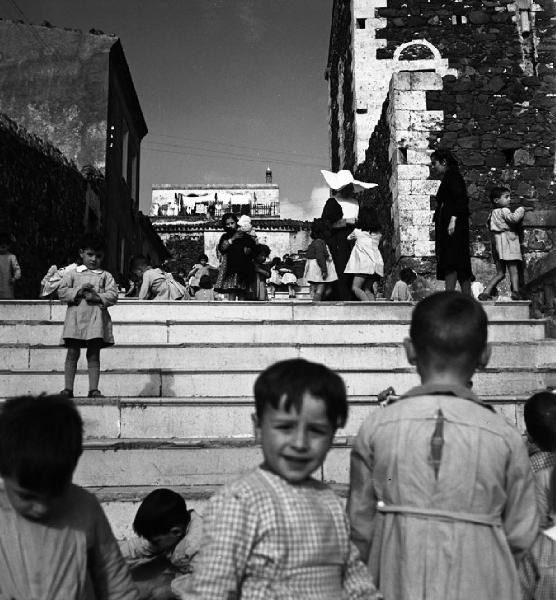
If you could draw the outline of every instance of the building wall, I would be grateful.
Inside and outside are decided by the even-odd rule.
[[[419,165],[424,184],[427,178],[425,166],[431,148],[438,145],[452,149],[460,161],[470,197],[473,263],[476,275],[485,281],[493,272],[486,221],[489,210],[488,192],[492,186],[501,184],[510,187],[514,202],[531,208],[525,219],[524,246],[528,271],[552,249],[556,236],[554,225],[554,97],[556,90],[556,73],[553,62],[554,4],[547,0],[531,3],[528,14],[530,33],[524,28],[517,4],[503,0],[493,0],[487,3],[478,0],[413,2],[390,0],[378,4],[370,0],[339,1],[335,3],[335,14],[352,11],[352,27],[357,27],[357,18],[374,13],[380,29],[366,33],[367,29],[356,29],[353,44],[356,69],[353,75],[355,103],[364,98],[360,90],[367,90],[369,106],[377,106],[385,97],[384,75],[401,71],[433,71],[442,77],[442,84],[420,95],[419,104],[408,97],[406,107],[398,105],[399,129],[408,133],[405,143],[410,164]],[[436,123],[429,121],[425,147],[411,148],[413,132],[420,127],[418,111],[443,111],[443,120]],[[361,144],[367,151],[369,144],[366,131],[358,140],[357,157],[362,159],[357,172],[368,171],[369,152],[362,152]],[[367,127],[374,126],[376,112],[363,115],[351,114],[358,133],[365,131],[359,125],[361,119],[368,118]],[[368,61],[359,62],[356,52],[365,52],[376,53],[376,62],[368,55]],[[339,42],[337,48],[331,48],[331,57],[349,54]],[[419,239],[406,229],[403,234],[410,245]],[[423,152],[419,158],[409,156],[416,149]],[[339,155],[340,149],[332,147],[332,157]],[[393,185],[394,194],[406,193]],[[337,19],[336,26],[345,28],[346,24]],[[382,71],[376,69],[376,64],[383,64]],[[396,138],[396,145],[401,146],[403,141]]]
[[[271,184],[236,184],[234,185],[225,185],[153,186],[150,216],[196,216],[200,218],[207,218],[207,215],[213,215],[217,217],[226,211],[240,212],[247,205],[252,214],[262,213],[264,216],[280,218],[279,186]]]
[[[81,32],[0,20],[0,51],[2,55],[0,62],[0,110],[29,131],[50,142],[80,168],[88,165],[104,170],[106,142],[108,97],[108,66],[110,49],[116,41],[115,37],[107,35],[94,35]]]

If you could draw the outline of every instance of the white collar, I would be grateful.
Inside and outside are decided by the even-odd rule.
[[[104,271],[101,269],[89,269],[84,265],[80,265],[76,267],[76,271],[80,273],[86,271],[90,271],[97,274],[100,274]]]

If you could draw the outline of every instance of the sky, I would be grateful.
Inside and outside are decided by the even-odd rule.
[[[318,216],[328,194],[319,169],[329,167],[329,158],[326,67],[333,0],[0,0],[0,17],[39,24],[46,20],[55,26],[77,28],[86,31],[92,28],[119,35],[123,46],[149,131],[142,144],[141,167],[141,209],[148,214],[152,184],[241,183],[264,183],[267,163],[273,171],[273,183],[280,185],[281,217],[307,219]]]

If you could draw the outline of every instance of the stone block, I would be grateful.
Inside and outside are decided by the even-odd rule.
[[[391,126],[398,130],[410,130],[410,121],[411,110],[395,110],[391,122]]]
[[[430,160],[431,151],[429,150],[420,149],[416,150],[412,149],[407,149],[407,160],[408,164],[421,165],[429,165],[431,161]]]
[[[399,180],[416,179],[414,180],[426,179],[429,175],[430,172],[428,167],[423,165],[399,165],[397,168],[397,175]]]
[[[398,72],[393,75],[390,87],[391,91],[407,91],[411,90],[411,73],[406,71],[404,72]]]
[[[440,110],[433,111],[413,112],[412,111],[410,121],[410,130],[417,131],[422,131],[429,132],[429,131],[442,129],[444,124],[444,112]]]
[[[419,91],[424,90],[441,90],[443,87],[442,77],[436,72],[424,72],[416,71],[411,73],[411,90]]]
[[[409,210],[413,211],[417,210],[430,211],[430,196],[425,194],[413,194],[401,194],[398,196],[397,207],[398,210]]]
[[[417,257],[424,257],[433,256],[435,252],[434,242],[427,240],[428,241],[422,240],[417,240],[414,245],[414,255]]]
[[[414,111],[426,111],[426,96],[425,92],[417,91],[409,91],[395,90],[393,96],[393,104],[396,109],[404,109]]]
[[[436,194],[438,190],[440,184],[440,180],[434,180],[427,179],[423,180],[415,180],[411,181],[411,194],[419,194],[431,196]]]

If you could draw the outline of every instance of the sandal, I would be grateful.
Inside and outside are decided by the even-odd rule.
[[[93,390],[90,390],[88,393],[88,398],[104,398],[104,395],[97,389]]]
[[[66,388],[60,392],[59,391],[59,396],[70,399],[74,397],[73,392],[74,391]]]
[[[491,297],[490,295],[485,293],[481,293],[478,297],[478,300],[483,301],[488,301],[492,299],[492,295]]]

